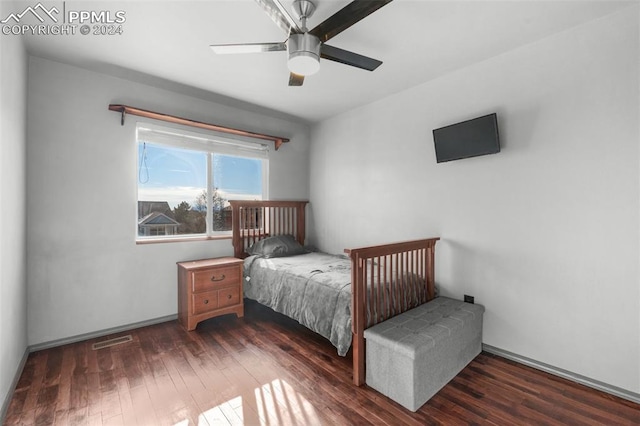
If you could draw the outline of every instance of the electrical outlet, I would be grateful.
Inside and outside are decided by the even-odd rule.
[[[474,297],[469,295],[464,295],[464,302],[474,304]]]

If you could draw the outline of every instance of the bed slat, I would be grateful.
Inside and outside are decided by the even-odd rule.
[[[354,383],[358,386],[364,384],[365,374],[364,329],[411,309],[432,299],[435,293],[434,268],[434,259],[435,245],[439,238],[432,238],[386,245],[344,250],[349,254],[352,264],[352,315]]]

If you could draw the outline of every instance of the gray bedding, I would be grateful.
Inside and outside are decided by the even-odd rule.
[[[328,339],[336,347],[339,356],[345,356],[351,344],[352,339],[351,326],[351,263],[346,257],[313,252],[305,254],[287,257],[267,258],[251,256],[245,260],[244,269],[245,278],[244,285],[244,295],[291,318]]]

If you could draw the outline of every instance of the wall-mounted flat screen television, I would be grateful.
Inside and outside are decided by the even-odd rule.
[[[500,152],[500,146],[497,121],[497,114],[495,113],[432,130],[433,134],[437,163],[496,153]]]

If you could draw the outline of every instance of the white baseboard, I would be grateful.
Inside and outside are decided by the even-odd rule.
[[[498,348],[483,343],[483,350],[487,352],[525,365],[566,379],[589,387],[636,403],[640,404],[640,394],[639,394],[611,385],[562,369]]]
[[[64,338],[32,345],[28,347],[29,352],[35,352],[41,350],[78,342],[100,337],[112,334],[144,327],[170,321],[177,319],[177,314],[167,316],[139,322],[122,326],[116,327]]]

